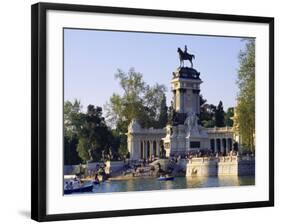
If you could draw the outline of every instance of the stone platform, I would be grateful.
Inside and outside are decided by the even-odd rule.
[[[186,176],[190,177],[193,176],[222,176],[226,175],[245,176],[251,176],[255,175],[255,158],[240,158],[236,156],[226,156],[224,157],[217,157],[219,158],[211,157],[205,157],[195,158],[189,159],[186,168]]]

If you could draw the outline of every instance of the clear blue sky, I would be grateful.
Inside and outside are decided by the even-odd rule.
[[[208,103],[217,105],[221,99],[224,105],[225,110],[229,107],[235,106],[237,93],[236,77],[239,66],[238,57],[239,51],[244,48],[245,42],[239,38],[227,37],[198,36],[194,35],[158,34],[145,33],[100,31],[92,30],[64,29],[64,93],[65,101],[77,99],[81,101],[84,109],[90,104],[102,106],[106,103],[114,92],[118,93],[122,93],[118,83],[113,77],[118,68],[127,71],[132,67],[137,71],[142,73],[145,82],[151,85],[156,83],[163,84],[167,87],[167,104],[170,105],[171,96],[170,83],[172,77],[172,73],[179,66],[179,62],[177,48],[186,45],[190,53],[195,54],[194,66],[201,74],[201,78],[203,82],[201,86],[201,92]]]

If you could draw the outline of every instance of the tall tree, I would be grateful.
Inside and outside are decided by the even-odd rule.
[[[221,127],[225,126],[224,117],[224,112],[223,105],[222,101],[220,101],[216,109],[215,114],[215,126],[220,127]]]
[[[128,73],[126,73],[119,69],[115,75],[115,77],[118,81],[123,91],[124,92],[122,96],[118,94],[114,93],[107,104],[105,106],[107,113],[107,120],[112,127],[116,126],[121,123],[127,128],[129,123],[133,118],[141,117],[142,112],[144,111],[143,104],[142,96],[146,89],[146,85],[142,79],[142,74],[134,71],[135,70],[131,68]]]
[[[80,114],[82,107],[82,106],[79,100],[75,99],[73,103],[69,101],[66,101],[64,104],[64,128],[65,136],[71,137],[72,136],[76,134],[80,126],[81,121],[80,118]]]
[[[206,128],[210,128],[215,126],[215,118],[216,106],[212,104],[207,104],[207,100],[202,97],[204,96],[200,95],[200,111],[199,122],[202,126]]]
[[[137,119],[141,126],[146,128],[151,127],[158,127],[158,122],[160,118],[163,123],[165,119],[164,109],[165,93],[166,89],[165,86],[157,84],[150,86],[143,81],[143,77],[141,73],[137,72],[132,68],[126,73],[119,69],[115,75],[115,77],[118,81],[123,91],[123,94],[113,94],[108,103],[105,105],[107,121],[111,127],[116,129],[117,133],[119,133],[120,141],[119,153],[123,155],[127,153],[127,137],[126,135],[128,126],[132,119]]]
[[[165,94],[163,94],[162,99],[160,104],[160,108],[159,117],[157,124],[157,128],[163,128],[167,125],[168,119],[168,108],[166,104],[166,98]]]
[[[255,132],[255,39],[247,39],[245,49],[240,52],[239,57],[240,67],[238,73],[237,82],[239,90],[237,101],[238,101],[236,111],[236,119],[238,130],[238,132],[242,139],[242,143],[245,149],[246,150],[255,151],[255,138],[254,140]]]
[[[87,109],[87,114],[81,114],[81,127],[78,133],[79,139],[77,150],[81,159],[85,162],[91,159],[97,161],[101,159],[103,153],[107,154],[109,149],[111,146],[110,144],[112,136],[110,131],[106,125],[104,117],[102,115],[102,108],[93,106],[94,105],[89,105]]]
[[[80,101],[76,100],[73,101],[75,102],[66,101],[64,104],[64,164],[69,165],[77,164],[81,163],[81,160],[76,149],[77,149],[78,141],[78,130],[80,126],[80,111],[82,107]]]
[[[225,124],[225,126],[232,127],[233,125],[234,109],[235,108],[231,107],[227,109],[227,111],[224,116]]]
[[[160,115],[163,116],[165,116],[165,112],[166,100],[165,93],[166,89],[164,85],[160,85],[157,83],[153,86],[146,85],[146,91],[144,92],[144,96],[142,100],[147,114],[147,118],[146,118],[148,122],[142,124],[146,127],[150,127],[159,128],[164,125],[163,124],[159,124]],[[163,114],[161,115],[161,111]],[[163,106],[163,108],[160,107]]]

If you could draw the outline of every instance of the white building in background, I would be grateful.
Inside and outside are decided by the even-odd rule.
[[[154,157],[160,157],[161,147],[163,145],[162,140],[165,136],[166,134],[166,130],[164,129],[156,129],[152,128],[146,129],[142,128],[136,119],[132,120],[128,128],[127,138],[128,150],[130,153],[130,158],[133,160],[146,159]]]
[[[128,150],[130,153],[130,158],[133,160],[146,159],[151,159],[154,157],[160,157],[164,155],[168,157],[172,155],[186,155],[190,152],[201,150],[209,150],[215,153],[227,153],[232,150],[234,141],[237,137],[234,133],[234,129],[232,127],[210,128],[205,128],[197,124],[200,113],[200,86],[202,82],[199,72],[192,68],[186,67],[180,67],[173,73],[173,77],[171,81],[173,96],[173,121],[171,125],[167,125],[165,129],[155,129],[153,128],[145,129],[141,127],[137,120],[132,120],[128,127],[127,139],[128,143]]]

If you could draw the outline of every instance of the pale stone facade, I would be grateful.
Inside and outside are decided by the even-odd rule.
[[[147,129],[142,128],[136,120],[134,118],[130,124],[128,128],[127,138],[128,150],[130,153],[130,159],[133,160],[146,159],[150,159],[161,156],[160,155],[161,145],[162,138],[166,135],[166,133],[165,129],[155,129],[151,128]]]
[[[203,81],[199,78],[200,74],[195,69],[187,67],[180,67],[173,73],[173,77],[171,82],[173,97],[173,116],[171,125],[167,125],[165,129],[155,129],[151,128],[147,129],[142,128],[136,120],[133,120],[128,127],[128,148],[131,160],[145,159],[149,159],[160,156],[160,151],[162,147],[166,157],[177,155],[186,155],[190,152],[201,150],[210,150],[214,153],[225,154],[233,150],[234,137],[235,137],[233,128],[229,127],[216,128],[204,128],[198,124],[198,117],[200,114],[200,85]]]
[[[228,153],[233,150],[234,134],[232,127],[215,128],[204,128],[200,127],[198,135],[193,134],[185,135],[186,134],[184,125],[178,125],[173,129],[174,133],[172,135],[171,131],[172,127],[169,125],[167,125],[166,129],[152,129],[154,128],[146,129],[142,128],[136,120],[133,120],[130,124],[128,130],[127,137],[128,145],[128,149],[130,153],[130,157],[132,160],[145,159],[150,159],[153,157],[160,157],[160,152],[162,144],[166,150],[165,154],[168,158],[170,155],[185,154],[189,152],[189,151],[201,149],[208,149],[215,153]],[[200,147],[192,149],[187,147],[189,143],[190,145],[190,141],[196,141],[200,142]]]
[[[205,129],[208,135],[209,141],[209,149],[216,153],[228,153],[232,150],[233,150],[234,137],[235,137],[234,131],[232,127],[223,127],[221,128],[216,127],[212,128],[207,128]]]
[[[186,165],[186,176],[191,177],[195,176],[199,177],[214,176],[248,176],[255,175],[255,159],[253,158],[244,159],[238,156],[225,156],[221,157],[205,157],[195,158],[189,159]]]

